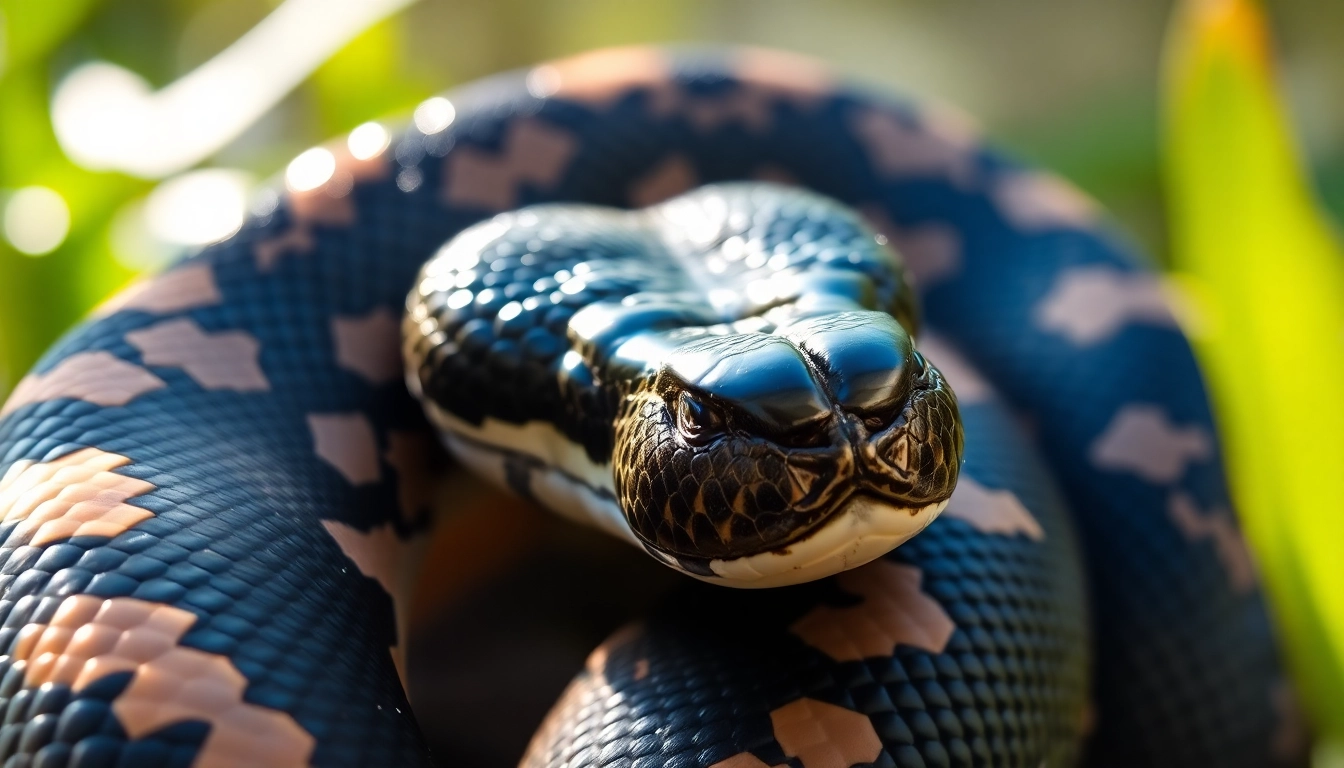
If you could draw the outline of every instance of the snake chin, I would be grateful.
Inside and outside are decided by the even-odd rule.
[[[717,559],[702,563],[695,563],[656,553],[667,564],[697,579],[724,586],[747,589],[770,588],[804,583],[836,574],[871,562],[923,531],[948,505],[947,499],[917,508],[902,507],[873,495],[858,493],[850,497],[838,512],[804,538],[780,549],[733,559]]]

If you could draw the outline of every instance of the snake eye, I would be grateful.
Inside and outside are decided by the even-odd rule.
[[[927,361],[924,357],[917,349],[912,352],[912,358],[913,364],[911,368],[913,376],[917,378],[923,376],[926,371],[927,365]]]
[[[697,442],[703,441],[722,430],[723,420],[716,410],[690,393],[683,391],[679,396],[677,406],[677,428],[688,441]]]

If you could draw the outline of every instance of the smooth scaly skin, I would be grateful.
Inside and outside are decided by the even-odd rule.
[[[547,483],[568,483],[598,508],[586,516],[628,525],[636,540],[658,558],[696,576],[735,586],[776,586],[813,580],[876,558],[927,526],[955,488],[963,444],[955,399],[939,372],[912,347],[915,309],[899,258],[856,212],[807,190],[760,182],[704,186],[655,206],[631,212],[593,206],[541,204],[497,217],[462,232],[426,264],[409,295],[404,330],[408,382],[427,402],[455,452],[521,495],[548,503]],[[475,388],[471,370],[488,370],[490,387]],[[545,433],[552,445],[515,436]],[[731,578],[734,570],[763,578]]]
[[[1086,759],[1094,765],[1265,765],[1291,742],[1273,705],[1283,686],[1261,601],[1231,519],[1208,407],[1189,349],[1123,242],[1097,225],[1093,209],[1062,183],[984,150],[942,113],[839,89],[812,67],[761,53],[678,59],[653,51],[627,51],[535,71],[530,75],[502,76],[456,94],[457,121],[431,138],[411,132],[373,162],[344,161],[330,185],[296,196],[79,328],[54,348],[6,405],[0,429],[4,516],[0,751],[8,766],[429,765],[393,666],[395,565],[427,517],[420,486],[430,436],[398,376],[396,316],[419,264],[453,233],[500,211],[550,199],[639,206],[707,181],[755,177],[794,180],[861,209],[904,253],[923,294],[927,325],[950,344],[947,354],[930,353],[960,396],[968,453],[958,492],[942,519],[883,561],[818,584],[750,595],[703,587],[597,655],[535,745],[534,755],[577,749],[579,765],[885,765],[1064,765],[1086,720],[1095,724]],[[953,345],[994,383],[1005,403],[995,404],[968,366],[953,371]],[[1076,515],[1078,550],[1061,514],[1051,477]],[[1091,716],[1083,719],[1088,655],[1094,661]],[[1088,608],[1081,604],[1078,559],[1087,568]],[[1021,422],[1048,464],[1048,473],[1018,430]]]

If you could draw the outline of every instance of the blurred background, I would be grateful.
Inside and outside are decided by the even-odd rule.
[[[262,183],[305,149],[375,118],[403,119],[429,95],[490,73],[601,46],[658,41],[740,41],[818,56],[854,78],[961,106],[1012,152],[1063,174],[1098,199],[1168,274],[1193,330],[1204,333],[1200,349],[1229,439],[1233,482],[1311,713],[1321,733],[1344,732],[1344,688],[1344,572],[1332,558],[1344,545],[1344,481],[1322,480],[1344,460],[1337,435],[1304,444],[1315,459],[1287,480],[1262,458],[1278,449],[1303,447],[1300,422],[1324,434],[1343,418],[1334,385],[1344,383],[1341,259],[1329,221],[1344,215],[1344,3],[1279,0],[1266,9],[1238,0],[1190,0],[1183,23],[1176,3],[1154,0],[1108,3],[846,0],[812,3],[782,0],[261,0],[0,0],[0,400],[55,338],[116,288],[238,228]],[[1258,396],[1235,382],[1228,338],[1252,333],[1263,347],[1290,337],[1304,377],[1321,385],[1274,415],[1252,414]],[[1234,220],[1279,205],[1257,236],[1226,237],[1225,221],[1191,213],[1212,206]],[[1275,303],[1255,302],[1250,276],[1288,274]],[[1304,290],[1312,296],[1302,317],[1280,311]],[[1260,190],[1266,197],[1222,198],[1232,189]],[[1344,765],[1326,746],[1317,763]],[[1265,34],[1273,38],[1269,58],[1256,46]],[[1242,167],[1237,159],[1262,155],[1263,162]],[[1248,324],[1213,323],[1234,313]],[[1217,135],[1215,154],[1202,139]]]
[[[274,175],[301,150],[370,119],[408,114],[419,101],[436,92],[489,73],[600,46],[649,41],[731,41],[779,47],[821,57],[851,76],[956,104],[973,114],[1006,146],[1067,176],[1102,201],[1159,262],[1167,259],[1158,140],[1159,66],[1171,3],[1158,0],[1083,4],[1025,0],[1008,5],[956,0],[935,3],[648,0],[635,4],[612,0],[420,0],[307,3],[317,14],[275,34],[267,62],[251,57],[269,80],[298,81],[272,105],[234,111],[258,114],[198,162],[156,164],[153,158],[166,150],[150,142],[120,166],[139,173],[119,172],[87,137],[90,130],[117,138],[106,120],[86,119],[83,136],[77,118],[123,88],[142,99],[170,85],[192,87],[166,109],[189,110],[193,97],[226,101],[227,77],[188,78],[276,10],[279,0],[0,0],[0,199],[6,223],[0,243],[0,393],[8,391],[59,333],[134,274],[157,267],[200,242],[227,235],[243,215],[247,186]],[[1308,156],[1327,205],[1344,214],[1344,5],[1306,0],[1281,0],[1272,6],[1280,72]],[[315,69],[289,48],[321,26],[341,27],[334,9],[353,5],[372,9],[340,30]],[[69,101],[65,127],[53,120],[54,95]]]

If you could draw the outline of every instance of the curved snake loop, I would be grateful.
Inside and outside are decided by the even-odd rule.
[[[53,347],[0,410],[0,757],[5,767],[432,765],[399,677],[417,556],[432,518],[431,480],[444,472],[425,418],[404,384],[397,350],[401,308],[423,262],[456,234],[505,212],[544,202],[641,209],[706,183],[756,179],[801,186],[854,209],[902,255],[924,310],[918,348],[956,390],[966,443],[958,486],[941,517],[900,548],[864,567],[798,586],[749,592],[696,584],[650,601],[645,622],[602,645],[535,735],[525,764],[695,768],[1004,765],[1260,766],[1302,759],[1263,605],[1231,512],[1209,409],[1194,361],[1153,277],[1076,189],[983,146],[972,128],[943,109],[853,90],[809,62],[766,51],[683,52],[631,49],[602,52],[485,80],[451,94],[457,119],[428,134],[409,128],[382,155],[361,161],[336,144],[337,170],[321,187],[288,194],[233,236],[124,293]],[[451,339],[487,356],[453,375],[483,403],[517,383],[496,374],[548,343],[541,334],[504,350],[480,323]],[[514,487],[551,499],[544,472],[523,451],[503,468]],[[508,303],[509,269],[470,278],[472,301]],[[599,438],[604,403],[578,394],[571,434]],[[722,423],[693,396],[678,414],[691,437]],[[653,515],[642,539],[680,558],[686,543]],[[725,557],[729,541],[779,541],[770,527],[721,539]],[[567,327],[575,313],[560,300],[548,322]],[[464,504],[467,485],[444,492]],[[708,385],[681,368],[683,384]]]

